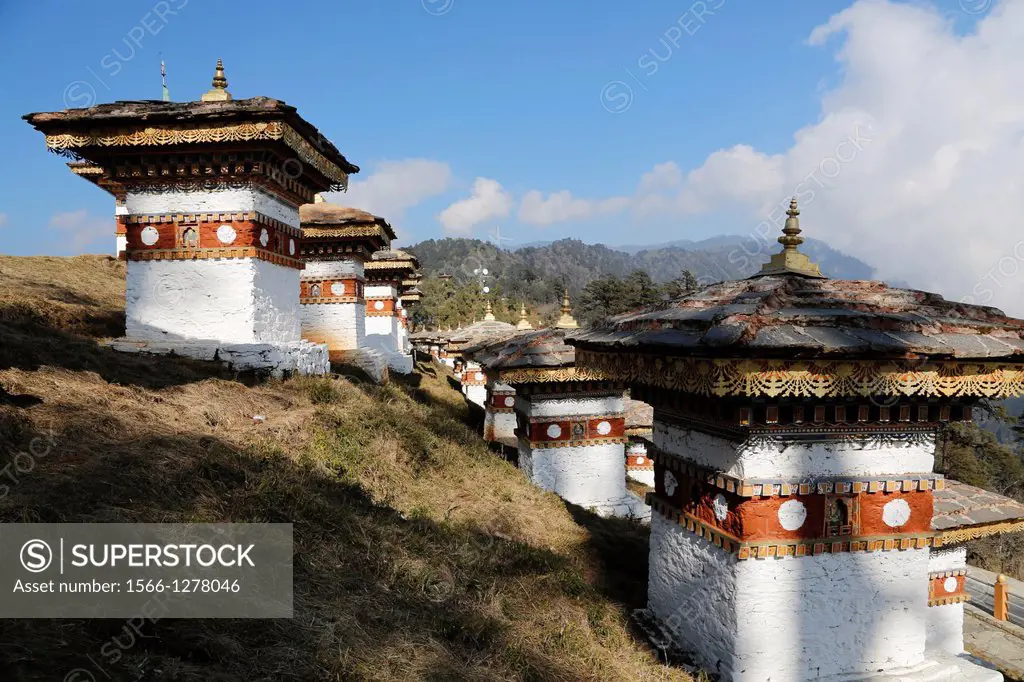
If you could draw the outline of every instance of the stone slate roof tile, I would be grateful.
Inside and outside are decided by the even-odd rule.
[[[532,331],[519,334],[507,341],[499,350],[497,356],[486,365],[491,369],[536,368],[551,368],[572,366],[575,361],[575,348],[565,343],[568,330],[551,328]]]
[[[933,530],[941,531],[1020,522],[1024,521],[1024,504],[1007,497],[953,480],[947,478],[945,488],[934,492],[934,507],[932,525]]]
[[[925,359],[979,359],[996,358],[1015,362],[1024,361],[1024,321],[1011,318],[995,308],[948,301],[938,295],[914,290],[892,288],[879,281],[814,279],[794,274],[756,276],[748,279],[718,283],[686,295],[666,305],[616,316],[571,338],[570,344],[597,350],[625,347],[684,355],[704,355],[713,347],[718,355],[762,357],[817,356],[882,359],[915,356]]]

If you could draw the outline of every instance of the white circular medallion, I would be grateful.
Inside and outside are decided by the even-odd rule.
[[[216,232],[218,239],[221,243],[228,244],[233,243],[237,235],[235,229],[230,225],[221,225]]]
[[[141,230],[140,238],[144,245],[151,246],[157,242],[159,238],[159,231],[153,225],[148,225]]]
[[[384,309],[384,302],[379,300],[374,302],[374,309],[379,311]]]
[[[556,438],[560,437],[561,433],[561,427],[557,424],[551,424],[546,428],[546,433],[549,438]]]
[[[798,500],[789,500],[780,506],[777,515],[780,523],[783,528],[788,531],[795,531],[802,527],[806,519],[807,513],[805,505]]]
[[[958,581],[956,577],[951,576],[946,578],[943,584],[944,591],[948,593],[952,593],[957,591],[959,585]]]
[[[294,239],[290,239],[289,242],[289,253],[290,255],[294,255],[296,250],[295,241]]]
[[[678,481],[671,472],[666,470],[663,477],[663,481],[665,489],[667,495],[673,496],[678,486]]]
[[[727,501],[723,494],[717,494],[713,501],[713,508],[716,519],[723,522],[726,518],[729,510]]]
[[[911,510],[909,505],[905,499],[894,499],[886,504],[883,508],[883,520],[886,525],[892,528],[900,527],[906,524],[909,520],[911,516]]]
[[[475,375],[475,380],[478,381],[482,381],[484,380],[484,376],[482,373],[478,372]]]
[[[331,293],[336,296],[343,296],[345,293],[345,286],[343,282],[333,282],[331,285]]]
[[[644,464],[645,460],[645,456],[638,456],[636,460],[636,464],[640,465]]]
[[[263,247],[266,247],[269,241],[269,234],[267,228],[262,228],[259,239],[260,243]]]
[[[504,405],[507,407],[513,407],[515,402],[515,398],[512,396],[507,396],[504,400]]]
[[[607,421],[601,421],[597,426],[597,432],[601,435],[608,435],[611,430],[611,424]]]

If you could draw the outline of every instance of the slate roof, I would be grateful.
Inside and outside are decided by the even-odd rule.
[[[516,333],[517,329],[511,324],[495,320],[485,320],[473,324],[458,332],[453,333],[449,338],[449,347],[454,350],[463,352],[492,341],[503,340]]]
[[[397,238],[393,229],[386,219],[360,209],[339,205],[329,202],[316,203],[300,205],[300,222],[303,227],[341,228],[371,226],[376,226],[381,229],[389,241]]]
[[[575,349],[566,343],[567,329],[546,328],[540,330],[524,332],[516,336],[503,346],[497,356],[486,367],[494,369],[539,368],[553,368],[573,366],[575,361]]]
[[[504,330],[491,334],[476,337],[466,345],[462,347],[463,356],[472,359],[483,367],[496,358],[508,342],[521,332],[513,327],[512,331]]]
[[[420,268],[420,262],[416,256],[408,252],[397,249],[374,252],[373,257],[373,261],[391,261],[395,262],[396,266],[401,267],[407,262],[411,262],[416,269]]]
[[[934,490],[934,512],[932,522],[932,529],[945,533],[964,529],[972,529],[977,531],[971,537],[981,537],[1024,528],[1012,528],[1013,525],[1024,524],[1024,504],[1007,497],[953,480],[947,479],[944,490]]]
[[[653,428],[653,422],[654,410],[652,406],[641,401],[628,398],[625,401],[625,424],[627,431],[634,431],[639,432],[643,431],[650,432]]]
[[[1017,362],[1024,359],[1024,321],[1008,317],[996,308],[948,301],[936,294],[890,287],[880,281],[814,279],[797,275],[762,275],[743,280],[722,282],[684,296],[662,307],[620,315],[574,336],[570,343],[583,348],[724,357],[795,358],[807,357],[879,358],[988,359]]]
[[[254,97],[227,101],[214,101],[167,102],[160,100],[119,101],[84,108],[66,109],[62,111],[29,113],[22,117],[36,129],[47,134],[64,131],[73,132],[147,123],[153,125],[187,125],[224,124],[282,120],[310,142],[320,153],[346,173],[359,173],[359,167],[350,163],[338,149],[314,126],[299,115],[296,108],[283,101],[267,97]]]

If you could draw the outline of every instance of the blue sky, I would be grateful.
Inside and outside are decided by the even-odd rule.
[[[863,92],[848,80],[870,56],[841,57],[859,34],[879,33],[878,53],[900,50],[900,40],[885,40],[885,26],[896,32],[940,18],[944,25],[925,29],[931,39],[962,38],[1013,1],[953,0],[910,4],[883,0],[708,0],[701,2],[578,0],[343,0],[332,2],[212,2],[205,0],[66,2],[0,0],[0,60],[8,74],[0,107],[0,130],[8,160],[0,168],[0,221],[8,253],[19,255],[110,251],[114,201],[107,194],[68,172],[60,158],[45,152],[42,136],[19,118],[25,113],[124,99],[160,98],[159,59],[165,59],[172,99],[195,99],[208,88],[215,59],[222,56],[234,97],[265,95],[285,100],[327,135],[363,172],[353,178],[353,192],[337,202],[362,202],[395,222],[405,243],[448,235],[488,236],[496,225],[515,244],[570,236],[607,244],[648,243],[750,231],[791,189],[762,179],[761,167],[785,177],[800,133],[821,131],[823,121],[879,97],[864,119],[882,123],[886,93]],[[705,185],[716,171],[732,178],[731,184],[770,185],[751,205],[749,196]],[[651,171],[650,185],[673,190],[646,201],[638,189]],[[844,190],[837,184],[820,208],[843,204]],[[809,40],[817,27],[836,22],[821,39]],[[814,234],[842,244],[845,232]],[[535,192],[534,211],[523,212],[523,199]]]

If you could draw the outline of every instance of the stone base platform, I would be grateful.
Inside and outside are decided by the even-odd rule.
[[[869,673],[807,678],[773,675],[771,671],[754,671],[724,679],[717,676],[711,678],[725,682],[801,682],[812,679],[816,682],[998,682],[1004,682],[1004,676],[985,662],[965,654],[960,656],[940,655],[912,668]],[[637,609],[632,614],[632,619],[644,634],[663,662],[682,668],[696,676],[700,669],[693,654],[675,643],[670,629],[647,609]]]
[[[240,344],[226,343],[214,340],[190,340],[156,341],[122,338],[106,341],[104,345],[119,352],[182,356],[198,360],[221,362],[230,369],[242,371],[264,371],[275,377],[281,378],[295,374],[317,375],[330,373],[329,353],[326,345],[304,341],[280,344]]]
[[[651,509],[640,497],[628,491],[626,496],[620,500],[604,504],[588,507],[602,517],[629,517],[634,518],[643,522],[649,522],[651,517]]]
[[[822,677],[823,682],[858,682],[862,681],[887,682],[1003,682],[1004,678],[999,671],[986,667],[986,663],[965,655],[958,657],[947,656],[928,661],[921,665],[910,669],[886,671],[864,675]]]
[[[402,374],[408,374],[412,373],[414,364],[412,355],[395,352],[383,353],[388,365],[392,371]]]
[[[365,348],[343,351],[331,351],[330,356],[331,361],[357,367],[363,371],[379,384],[387,383],[389,379],[389,365],[383,354],[377,350]]]

